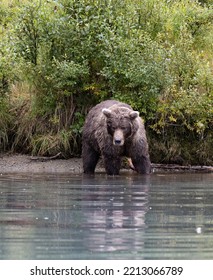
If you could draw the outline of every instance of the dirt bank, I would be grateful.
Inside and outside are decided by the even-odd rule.
[[[21,155],[17,154],[19,155],[1,155],[0,158],[0,173],[16,173],[18,172],[27,173],[72,173],[77,174],[82,172],[82,160],[79,158],[75,158],[64,160],[66,159],[46,159],[48,160],[37,158],[37,159],[32,157],[28,155]]]
[[[28,155],[24,155],[16,154],[15,155],[1,154],[0,157],[0,174],[5,173],[62,173],[81,174],[83,170],[82,167],[82,158],[60,159],[54,159],[38,157],[32,157]],[[187,166],[152,164],[152,172],[156,173],[169,172],[213,172],[213,166]],[[104,172],[104,168],[99,163],[96,169],[96,172]],[[135,172],[133,171],[129,169],[129,172]]]

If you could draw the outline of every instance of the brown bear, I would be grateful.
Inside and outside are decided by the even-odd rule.
[[[149,174],[151,165],[148,150],[148,145],[144,125],[142,120],[139,116],[138,112],[133,110],[128,104],[123,103],[113,100],[108,100],[100,103],[91,109],[87,115],[83,129],[82,148],[83,167],[84,173],[93,174],[100,156],[103,157],[106,173],[109,175],[118,175],[121,167],[121,160],[123,156],[130,157],[135,170],[139,173],[144,174]]]

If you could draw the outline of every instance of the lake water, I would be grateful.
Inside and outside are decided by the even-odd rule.
[[[124,173],[120,176],[114,177],[108,177],[104,174],[97,174],[93,177],[65,174],[61,175],[47,174],[34,175],[16,174],[1,174],[0,179],[0,259],[213,259],[213,174],[153,174],[149,176],[142,176]]]

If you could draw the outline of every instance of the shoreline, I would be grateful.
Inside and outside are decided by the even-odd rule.
[[[33,157],[29,155],[15,154],[0,154],[0,174],[7,173],[21,173],[38,174],[51,173],[60,174],[64,173],[77,174],[83,174],[82,158],[59,159],[57,158],[39,157]],[[183,166],[172,164],[156,164],[152,163],[152,173],[181,173],[192,172],[213,173],[213,166]],[[96,168],[96,173],[105,173],[104,169],[99,162]],[[124,171],[134,174],[136,174],[134,170],[128,169],[122,169],[121,172]]]
[[[36,161],[32,156],[28,155],[16,154],[1,154],[0,157],[0,173],[29,173],[33,174],[46,173],[63,173],[78,174],[82,173],[82,162],[81,158],[59,159],[53,159],[39,160],[38,156]]]

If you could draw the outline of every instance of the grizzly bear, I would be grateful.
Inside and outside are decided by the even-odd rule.
[[[121,167],[121,160],[123,156],[131,158],[132,163],[136,171],[141,174],[146,174],[150,173],[150,167],[151,165],[148,150],[148,145],[144,125],[142,120],[139,116],[138,112],[133,110],[128,104],[123,103],[113,100],[108,100],[100,103],[91,109],[87,115],[83,129],[82,142],[82,149],[83,169],[85,174],[93,174],[100,156],[102,156],[106,172],[109,175],[118,175]]]

